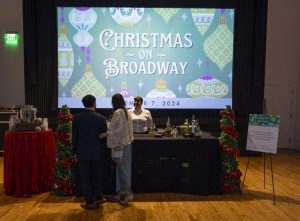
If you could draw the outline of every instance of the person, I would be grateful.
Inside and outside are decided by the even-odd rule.
[[[134,98],[134,107],[128,111],[131,117],[133,125],[133,133],[148,133],[150,128],[152,127],[153,122],[152,117],[150,111],[143,108],[142,107],[143,102],[143,98],[139,96],[138,96]]]
[[[133,195],[131,188],[131,170],[132,150],[133,132],[131,119],[125,106],[125,102],[123,96],[120,94],[116,94],[112,96],[113,115],[109,125],[109,128],[106,135],[101,134],[101,138],[107,135],[107,144],[109,148],[112,148],[112,156],[116,163],[116,191],[117,195],[114,197],[120,204],[127,205],[130,200],[131,202]],[[121,153],[116,155],[113,153]]]
[[[96,106],[96,98],[92,95],[87,95],[81,100],[86,110],[74,116],[73,120],[72,129],[72,138],[73,148],[77,158],[78,162],[79,171],[85,202],[81,202],[81,207],[85,209],[93,210],[98,208],[100,204],[104,203],[106,200],[103,196],[102,192],[102,188],[101,177],[103,166],[103,159],[105,144],[102,143],[98,135],[107,132],[107,126],[105,117],[100,114],[95,112]]]

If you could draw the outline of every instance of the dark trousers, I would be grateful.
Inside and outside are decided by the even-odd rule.
[[[95,200],[99,200],[103,197],[102,192],[102,179],[103,165],[102,161],[80,160],[79,159],[79,164],[78,162],[80,176],[83,192],[84,197],[88,205],[89,204],[93,204]]]

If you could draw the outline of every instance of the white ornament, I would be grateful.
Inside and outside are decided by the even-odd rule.
[[[122,8],[118,8],[112,7],[114,8],[110,8],[110,13],[113,19],[119,24],[123,26],[128,27],[132,26],[136,24],[140,21],[143,16],[144,12],[144,8],[125,8],[127,7]]]

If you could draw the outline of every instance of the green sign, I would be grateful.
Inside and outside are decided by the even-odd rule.
[[[254,114],[250,114],[249,117],[249,125],[253,126],[257,126],[274,127],[279,127],[280,120],[280,116],[278,115],[264,115]]]
[[[5,36],[4,37],[6,46],[17,47],[18,45],[19,38],[19,34],[17,33],[5,33]]]

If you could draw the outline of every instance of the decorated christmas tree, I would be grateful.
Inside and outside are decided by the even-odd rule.
[[[58,115],[58,125],[56,135],[56,144],[57,146],[54,173],[55,178],[52,187],[54,194],[59,195],[75,195],[75,176],[76,160],[73,151],[71,138],[72,122],[73,117],[70,113],[69,109],[65,104],[60,111]]]
[[[220,148],[222,149],[222,153],[223,181],[223,193],[236,193],[240,192],[240,178],[242,174],[239,168],[238,159],[240,152],[238,148],[237,139],[239,135],[235,128],[235,115],[233,110],[228,105],[225,110],[220,111],[221,118],[220,122],[220,126],[221,132],[219,139]]]

